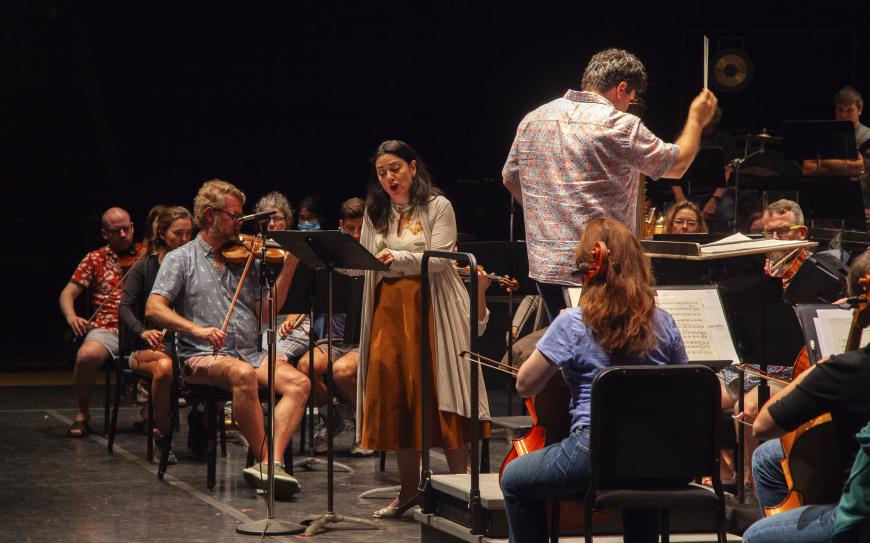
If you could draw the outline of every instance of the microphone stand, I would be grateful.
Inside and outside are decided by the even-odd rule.
[[[276,279],[280,270],[266,263],[265,222],[261,222],[260,227],[263,238],[263,243],[261,248],[260,275],[261,288],[268,293],[269,325],[267,332],[268,344],[268,367],[269,411],[268,424],[266,428],[266,437],[269,459],[267,473],[268,483],[266,493],[267,518],[262,520],[249,522],[235,526],[237,533],[248,535],[285,535],[298,534],[304,532],[306,527],[296,523],[276,520],[274,512],[274,460],[275,392],[274,381],[276,361],[276,315],[277,309],[275,305]]]
[[[738,220],[737,220],[739,205],[739,180],[740,170],[744,162],[750,158],[759,154],[763,154],[765,150],[764,147],[765,143],[762,141],[758,150],[748,155],[749,143],[747,140],[744,150],[744,157],[733,159],[728,165],[734,169],[734,180],[733,187],[734,195],[733,199],[734,203],[733,220],[733,232],[738,233]]]

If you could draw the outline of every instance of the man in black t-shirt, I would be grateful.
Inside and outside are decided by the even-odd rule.
[[[845,470],[851,470],[859,446],[855,434],[870,421],[870,344],[861,349],[834,356],[820,362],[794,379],[788,386],[776,393],[764,407],[753,424],[753,432],[756,437],[769,440],[757,448],[752,459],[752,470],[759,507],[776,506],[787,496],[788,490],[780,463],[783,452],[779,437],[821,414],[831,413],[837,439],[837,445]],[[787,541],[791,543],[827,542],[831,540],[837,515],[837,503],[805,506],[767,517],[752,525],[743,536],[744,543]],[[870,252],[866,252],[857,258],[850,273],[850,290],[867,269],[870,261]]]

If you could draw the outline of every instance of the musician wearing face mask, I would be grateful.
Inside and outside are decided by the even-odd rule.
[[[258,463],[244,470],[246,482],[263,490],[267,485],[268,461],[274,462],[275,498],[287,498],[300,489],[298,481],[286,472],[281,461],[290,439],[300,422],[309,387],[308,379],[292,366],[282,354],[277,356],[274,377],[275,392],[281,396],[274,409],[274,458],[269,458],[265,440],[263,414],[258,395],[258,386],[268,386],[268,352],[259,352],[259,322],[268,321],[268,305],[260,298],[260,262],[255,260],[246,276],[243,271],[244,265],[232,266],[222,254],[221,247],[238,238],[245,194],[227,181],[210,180],[201,187],[194,201],[194,220],[201,229],[199,235],[187,244],[167,254],[162,263],[146,305],[146,317],[160,327],[176,332],[177,354],[183,362],[182,372],[187,383],[212,385],[232,393],[233,411],[239,430],[249,444]],[[287,253],[275,284],[276,306],[283,306],[298,260]],[[230,307],[237,291],[238,298],[231,313]],[[230,316],[224,329],[221,324]]]
[[[299,220],[297,226],[297,230],[309,231],[322,229],[320,220],[322,216],[321,201],[319,195],[309,195],[300,202],[299,215]]]
[[[756,496],[761,507],[778,506],[788,494],[788,486],[781,463],[784,453],[779,437],[823,413],[831,413],[841,460],[848,476],[839,503],[806,505],[769,516],[752,525],[743,535],[743,543],[767,543],[778,542],[803,543],[828,542],[837,534],[837,541],[863,542],[870,539],[870,417],[870,344],[861,349],[834,356],[817,364],[801,374],[766,403],[753,424],[753,432],[756,438],[768,440],[756,449],[752,459],[752,470],[756,486]],[[861,292],[857,282],[870,268],[870,252],[866,252],[855,259],[850,270],[848,284],[850,293]]]

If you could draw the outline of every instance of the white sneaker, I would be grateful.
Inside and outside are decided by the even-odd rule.
[[[286,473],[283,463],[275,462],[273,464],[274,473],[275,495],[275,499],[288,499],[294,494],[301,490],[301,486],[296,478]],[[261,462],[242,470],[246,482],[251,486],[258,489],[266,490],[268,486],[268,464]]]

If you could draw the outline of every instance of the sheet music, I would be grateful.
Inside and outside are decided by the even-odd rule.
[[[846,309],[821,309],[816,311],[817,315],[813,320],[819,342],[819,354],[823,357],[844,353],[852,320],[851,311]],[[863,346],[870,342],[870,329],[866,328],[862,332],[860,345]]]
[[[806,240],[790,240],[768,239],[756,240],[730,242],[725,242],[721,240],[712,244],[708,244],[701,246],[701,255],[704,256],[749,249],[768,249],[771,251],[785,250],[796,245],[800,245],[806,242]]]
[[[697,289],[657,289],[656,305],[672,315],[683,338],[689,360],[731,360],[735,362],[739,360],[730,335],[716,287]]]
[[[672,315],[683,339],[689,361],[726,360],[739,361],[731,336],[716,287],[694,289],[657,289],[656,305]],[[577,307],[582,288],[576,287],[565,287],[566,301],[570,307]]]

